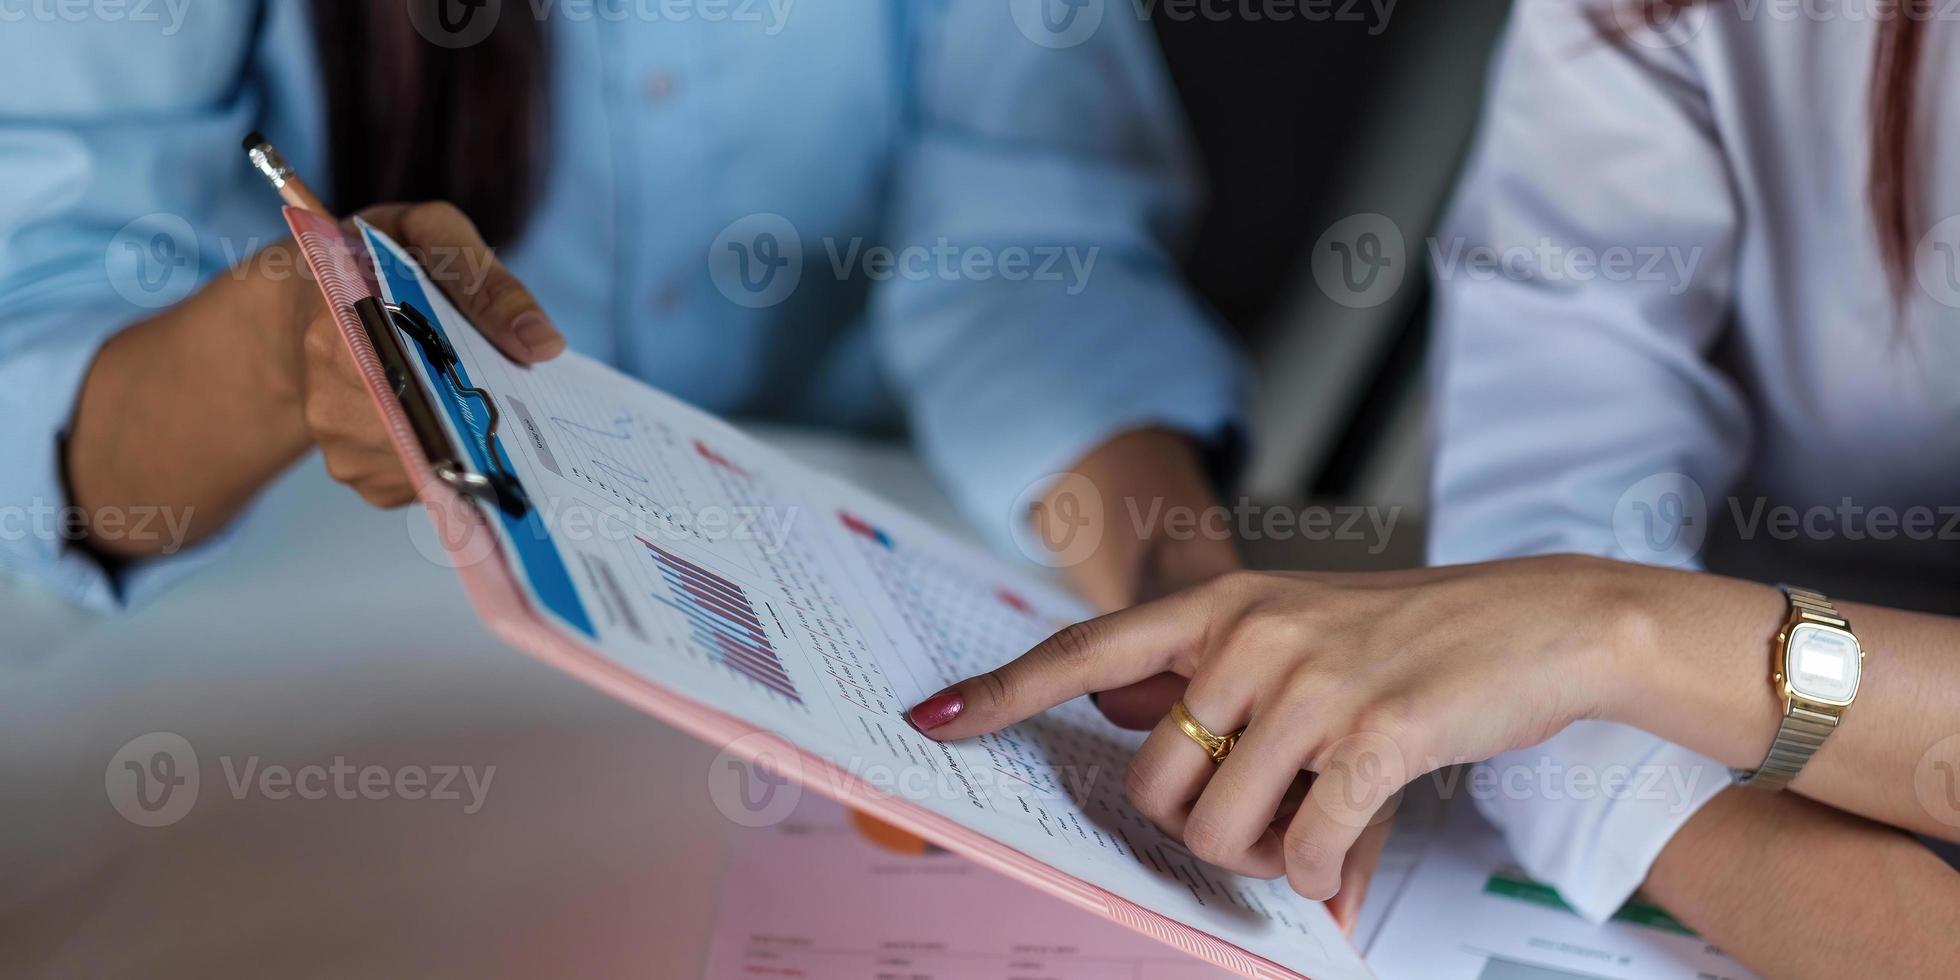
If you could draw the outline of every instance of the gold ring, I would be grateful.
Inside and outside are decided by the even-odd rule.
[[[1184,702],[1180,700],[1172,707],[1172,717],[1183,732],[1207,752],[1214,763],[1222,763],[1231,752],[1242,734],[1243,729],[1222,736],[1216,735],[1194,717]]]

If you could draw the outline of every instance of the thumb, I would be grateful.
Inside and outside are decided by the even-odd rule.
[[[498,260],[468,217],[452,205],[442,202],[412,205],[382,205],[363,212],[362,217],[398,239],[463,314],[506,356],[522,364],[552,360],[566,349],[565,339],[526,286]]]

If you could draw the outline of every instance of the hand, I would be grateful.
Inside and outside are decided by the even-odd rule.
[[[1063,563],[1062,573],[1074,591],[1102,612],[1110,612],[1192,587],[1243,567],[1230,534],[1208,533],[1202,521],[1187,534],[1172,534],[1164,515],[1180,510],[1200,515],[1220,506],[1205,472],[1198,448],[1189,437],[1163,428],[1129,430],[1103,443],[1071,468],[1070,477],[1051,489],[1030,515],[1040,539],[1049,542],[1093,541],[1080,555],[1056,551],[1074,560]],[[1115,725],[1145,731],[1162,719],[1185,690],[1185,679],[1167,673],[1095,695],[1096,704]],[[1066,500],[1067,495],[1094,494],[1095,500]],[[1079,526],[1086,514],[1094,526]]]
[[[1239,873],[1270,878],[1284,875],[1301,896],[1323,901],[1358,885],[1373,857],[1359,852],[1357,873],[1346,873],[1350,853],[1404,784],[1425,772],[1543,741],[1572,721],[1603,713],[1624,639],[1645,636],[1643,618],[1627,614],[1616,563],[1557,556],[1473,566],[1366,575],[1237,573],[1190,591],[1068,628],[1003,668],[957,684],[912,713],[912,721],[936,740],[960,739],[995,731],[1090,691],[1107,690],[1167,671],[1191,679],[1185,702],[1196,718],[1217,734],[1245,730],[1228,759],[1217,765],[1168,718],[1158,724],[1131,764],[1125,786],[1136,807],[1203,860]],[[1303,771],[1315,776],[1296,814],[1283,806]]]
[[[562,337],[523,284],[498,262],[469,219],[449,203],[377,206],[361,215],[423,261],[450,300],[507,356],[521,364],[550,360],[566,348]],[[318,310],[305,325],[302,361],[303,418],[307,429],[324,454],[326,465],[333,478],[354,488],[370,504],[381,508],[405,505],[414,499],[413,489],[330,311]]]
[[[83,546],[109,560],[141,559],[169,553],[207,538],[229,524],[268,483],[316,444],[325,450],[329,471],[378,505],[407,503],[410,485],[388,445],[380,419],[309,276],[295,273],[290,241],[252,256],[224,275],[212,278],[189,297],[119,332],[104,345],[89,367],[63,447],[70,497],[89,521]],[[470,278],[440,284],[505,353],[522,362],[544,361],[562,351],[565,343],[522,286],[496,262],[469,221],[449,205],[375,207],[364,216],[418,254],[437,258],[436,269],[462,270]],[[134,508],[149,508],[171,516],[172,534],[127,533],[126,521],[105,522]]]
[[[1038,501],[1028,516],[1071,588],[1103,613],[1169,594],[1242,567],[1229,533],[1208,532],[1202,522],[1185,534],[1171,534],[1165,515],[1177,510],[1200,514],[1219,506],[1193,439],[1169,429],[1144,428],[1121,432],[1085,455]]]

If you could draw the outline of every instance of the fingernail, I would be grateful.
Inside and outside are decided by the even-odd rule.
[[[916,706],[908,713],[908,719],[919,731],[928,732],[941,727],[955,719],[964,709],[963,699],[955,689],[948,689],[927,699]]]
[[[551,322],[543,313],[533,310],[521,314],[513,325],[514,334],[519,343],[536,356],[547,356],[556,353],[564,347],[564,339]]]

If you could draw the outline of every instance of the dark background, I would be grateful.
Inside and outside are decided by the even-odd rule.
[[[1383,23],[1365,3],[1355,6],[1361,21],[1258,18],[1259,3],[1231,1],[1204,9],[1157,7],[1153,22],[1208,176],[1209,206],[1186,262],[1187,276],[1254,356],[1263,377],[1258,429],[1265,434],[1251,478],[1253,492],[1274,497],[1352,497],[1420,503],[1422,476],[1409,454],[1420,439],[1420,374],[1427,309],[1425,277],[1413,269],[1396,301],[1360,314],[1328,303],[1307,273],[1310,251],[1327,228],[1348,215],[1377,212],[1392,217],[1405,232],[1412,262],[1427,254],[1421,243],[1438,218],[1475,125],[1489,59],[1509,6],[1508,0],[1400,0]]]

